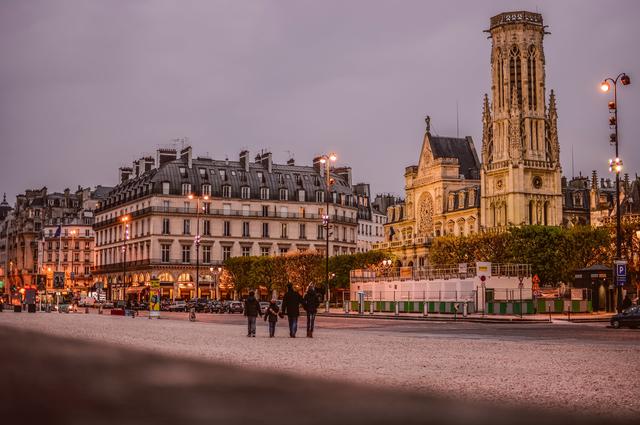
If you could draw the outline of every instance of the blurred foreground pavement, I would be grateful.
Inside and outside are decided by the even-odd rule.
[[[552,411],[504,409],[490,405],[443,399],[433,396],[385,389],[258,371],[250,365],[240,367],[210,362],[202,362],[115,347],[104,344],[57,337],[0,326],[0,417],[3,423],[14,424],[191,424],[235,423],[240,424],[391,424],[443,423],[448,425],[489,424],[590,424],[603,423],[603,417],[571,416]],[[283,352],[283,356],[296,354]]]

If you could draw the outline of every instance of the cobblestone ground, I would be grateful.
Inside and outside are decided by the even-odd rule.
[[[161,353],[174,357],[176,363],[185,358],[220,362],[256,371],[285,372],[300,376],[338,380],[371,388],[397,389],[423,394],[437,394],[453,401],[466,400],[510,407],[522,407],[574,414],[586,414],[602,419],[637,417],[640,409],[638,360],[640,356],[640,332],[629,331],[623,343],[602,344],[579,339],[560,341],[504,338],[467,338],[449,334],[438,336],[415,333],[363,331],[356,329],[319,329],[312,339],[303,338],[289,339],[285,321],[280,322],[274,339],[267,338],[266,324],[259,322],[258,338],[247,338],[244,325],[145,319],[76,314],[14,314],[0,313],[0,326],[11,327]]]

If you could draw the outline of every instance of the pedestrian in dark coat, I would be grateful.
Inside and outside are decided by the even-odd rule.
[[[275,333],[276,325],[278,318],[278,314],[280,310],[277,304],[276,298],[273,298],[270,303],[265,313],[264,320],[268,321],[269,331],[269,337],[274,337]]]
[[[298,319],[300,314],[300,305],[304,305],[304,300],[300,294],[294,290],[292,284],[287,284],[287,293],[284,295],[282,305],[282,311],[281,315],[287,315],[289,324],[290,333],[290,337],[295,338],[297,330]]]
[[[258,300],[254,296],[254,291],[250,291],[248,297],[245,301],[244,306],[244,314],[247,318],[248,322],[248,337],[256,337],[256,320],[257,316],[262,316],[262,314]]]
[[[307,317],[307,337],[313,337],[315,319],[320,301],[319,303],[318,295],[313,285],[310,285],[304,297],[304,307],[306,311]]]
[[[626,310],[628,308],[632,306],[632,301],[629,295],[627,294],[624,299],[622,303],[622,310]]]

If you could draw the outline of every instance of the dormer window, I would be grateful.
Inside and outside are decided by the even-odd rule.
[[[298,191],[298,201],[301,202],[305,202],[306,194],[305,195],[305,190],[301,189],[299,190]]]
[[[279,184],[283,184],[284,183],[284,179],[282,174],[280,173],[278,173],[276,174],[277,178]]]
[[[182,186],[182,190],[181,194],[186,196],[190,194],[191,194],[191,184],[189,183],[183,183]]]
[[[284,201],[288,200],[288,190],[283,188],[282,188],[280,189],[279,190],[279,199]]]
[[[262,171],[258,171],[257,174],[257,176],[260,182],[263,183],[265,182],[264,177],[264,175]]]
[[[222,187],[222,196],[226,198],[231,198],[231,186],[229,185],[225,185],[223,186]]]
[[[204,168],[200,168],[199,170],[199,174],[201,179],[207,180],[208,178],[207,170]]]
[[[247,173],[243,171],[241,171],[240,174],[240,180],[243,182],[247,182]]]
[[[202,195],[205,196],[211,196],[211,185],[209,184],[203,184],[201,188]]]
[[[181,176],[181,177],[185,178],[188,177],[187,172],[187,171],[186,167],[179,167],[179,172]]]
[[[227,174],[226,170],[222,169],[219,170],[219,174],[220,176],[222,181],[226,181],[227,179]]]
[[[250,197],[250,187],[248,186],[245,186],[241,187],[241,198],[244,199],[249,199]]]
[[[267,187],[262,187],[260,190],[260,199],[265,200],[269,199],[269,188]]]

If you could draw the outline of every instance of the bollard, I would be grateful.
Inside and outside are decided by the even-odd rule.
[[[349,313],[349,302],[347,301],[345,301],[343,306],[344,310],[344,313],[347,314]]]
[[[103,313],[103,308],[102,303],[100,306],[99,304],[98,313],[100,315],[104,314]]]
[[[424,317],[428,317],[429,313],[428,311],[429,307],[429,303],[425,301],[423,304],[423,315]]]
[[[89,307],[87,306],[85,306],[85,314],[89,314]]]
[[[466,301],[463,305],[463,317],[467,317],[468,313],[468,304]]]
[[[399,303],[397,302],[394,303],[395,312],[395,316],[399,316]]]
[[[196,321],[196,316],[195,307],[193,307],[190,309],[189,316],[189,321],[194,322]]]
[[[375,306],[375,302],[373,301],[371,301],[370,304],[369,314],[372,315],[374,314]]]

